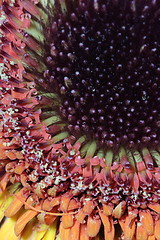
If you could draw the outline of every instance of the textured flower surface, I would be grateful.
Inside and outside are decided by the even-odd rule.
[[[1,222],[0,235],[1,240],[41,240],[160,240],[160,130],[160,4],[158,0],[47,0],[5,0],[0,2],[0,156],[0,218]]]

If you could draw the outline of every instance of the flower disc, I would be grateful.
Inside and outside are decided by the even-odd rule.
[[[127,1],[122,2],[110,1],[95,2],[91,1],[70,4],[65,13],[61,13],[55,9],[55,14],[51,17],[47,29],[44,29],[45,41],[45,48],[44,53],[47,69],[44,73],[44,81],[47,83],[49,91],[56,92],[60,96],[62,103],[60,114],[66,121],[70,132],[76,134],[86,134],[89,138],[96,139],[98,143],[106,147],[115,148],[120,145],[124,144],[130,147],[142,145],[144,146],[157,145],[159,141],[159,123],[160,119],[159,112],[160,107],[159,88],[160,84],[159,51],[159,27],[160,21],[154,4],[145,5],[143,1],[136,5]]]

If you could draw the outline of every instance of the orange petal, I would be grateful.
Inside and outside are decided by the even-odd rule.
[[[149,235],[153,235],[154,231],[154,224],[152,216],[150,212],[151,211],[140,211],[139,216],[140,216],[140,220],[142,224],[145,229],[147,234]]]
[[[2,149],[1,148],[0,155],[0,160],[6,159],[6,155],[4,150]]]
[[[19,151],[15,151],[16,157],[18,159],[23,159],[24,158],[23,154]]]
[[[80,223],[77,221],[76,220],[73,226],[70,231],[70,240],[79,240],[80,228]]]
[[[148,239],[146,240],[158,240],[156,239],[160,240],[153,235],[152,236],[148,236]]]
[[[15,153],[11,150],[10,151],[8,150],[6,151],[6,155],[9,159],[13,160],[17,158],[16,157]]]
[[[154,234],[157,240],[160,240],[160,220],[159,220],[155,222],[155,229]]]
[[[58,197],[56,197],[51,200],[51,205],[52,207],[56,206],[60,204],[60,199],[62,198]]]
[[[45,199],[42,205],[42,209],[45,211],[50,211],[56,206],[60,204],[60,197],[56,197],[51,200],[49,199]]]
[[[112,214],[113,208],[113,207],[114,206],[110,205],[103,204],[103,213],[108,216]]]
[[[45,211],[50,211],[53,207],[51,204],[51,200],[49,199],[45,199],[42,205],[42,209]]]
[[[80,207],[80,206],[79,202],[74,199],[71,199],[68,206],[68,211],[76,209]]]
[[[76,214],[76,218],[79,223],[83,224],[84,222],[84,218],[85,220],[86,215],[83,211],[82,209]]]
[[[25,166],[22,164],[20,164],[16,166],[15,171],[16,174],[21,175],[24,170],[25,170]]]
[[[99,214],[101,218],[102,222],[104,226],[104,228],[106,232],[110,232],[111,230],[111,225],[108,215],[107,217],[104,213],[100,212],[99,213]]]
[[[119,218],[119,223],[123,232],[124,232],[125,226],[125,218],[123,216],[120,220]]]
[[[63,225],[61,221],[59,230],[60,234],[60,240],[70,240],[71,236],[70,235],[70,228],[65,229],[64,227],[63,229]]]
[[[80,231],[80,239],[78,240],[89,240],[90,239],[87,233],[87,228],[86,224],[81,224]]]
[[[61,219],[62,220],[63,228],[69,228],[73,226],[73,215],[69,214],[67,215],[63,215]]]
[[[38,212],[31,210],[26,211],[23,215],[20,216],[20,217],[17,221],[15,225],[15,234],[18,236],[23,230],[28,222],[35,217],[38,213]]]
[[[130,216],[127,216],[125,221],[124,230],[124,240],[132,240],[133,237],[135,232],[136,225],[134,220],[131,221]]]
[[[104,230],[105,240],[114,240],[115,232],[114,224],[113,223],[113,219],[111,219],[110,222],[111,227],[111,231],[110,232],[106,231],[106,229],[104,226]]]
[[[89,216],[87,222],[87,232],[89,237],[95,237],[99,232],[101,224],[101,220],[99,219],[95,219]]]
[[[143,226],[140,222],[137,223],[136,236],[136,240],[147,240],[148,236]]]
[[[62,212],[66,212],[68,208],[70,200],[71,199],[67,196],[64,196],[61,198],[60,209]]]
[[[57,219],[57,217],[49,214],[47,214],[44,216],[44,220],[45,224],[50,225]],[[56,212],[55,210],[54,212]]]
[[[94,207],[93,201],[89,201],[91,200],[87,201],[86,200],[85,204],[83,208],[83,212],[89,215],[91,214],[95,206]]]
[[[6,210],[5,212],[5,216],[10,217],[16,214],[20,209],[23,205],[23,202],[27,199],[28,195],[26,192],[26,190],[22,189],[15,195],[15,196],[14,200],[12,202]],[[22,199],[22,201],[20,200],[18,199]]]
[[[5,173],[3,177],[1,178],[0,185],[0,191],[4,191],[6,187],[9,180],[9,176],[10,174],[9,173]]]
[[[160,214],[160,204],[159,203],[156,203],[152,204],[148,204],[148,207],[154,211],[155,211]]]

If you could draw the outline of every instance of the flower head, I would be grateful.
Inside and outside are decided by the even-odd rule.
[[[159,240],[160,233],[159,172],[160,151],[159,144],[160,137],[159,133],[160,123],[159,111],[160,107],[159,51],[160,47],[159,30],[159,2],[151,0],[146,1],[112,0],[54,0],[56,1],[6,0],[1,3],[0,30],[0,42],[1,46],[0,63],[0,166],[1,170],[0,191],[0,219],[6,218],[1,228],[0,233],[3,239],[22,239],[99,240],[103,239],[146,240]]]

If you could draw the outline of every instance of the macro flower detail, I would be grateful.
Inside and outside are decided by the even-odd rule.
[[[52,1],[38,0],[5,0],[0,2],[0,153],[0,218],[1,222],[0,235],[2,240],[8,239],[75,240],[160,240],[160,111],[160,61],[159,57],[160,43],[159,28],[160,20],[159,16],[160,8],[158,0],[131,0],[56,0]]]

